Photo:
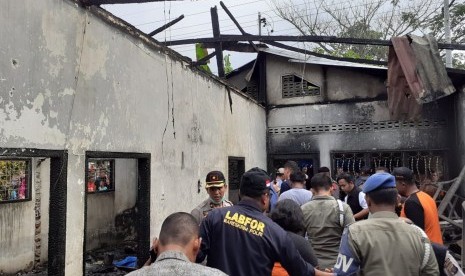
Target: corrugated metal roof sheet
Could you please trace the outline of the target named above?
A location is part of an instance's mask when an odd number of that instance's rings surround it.
[[[269,48],[265,49],[260,49],[260,52],[263,52],[283,57],[289,58],[289,62],[300,63],[314,64],[332,66],[338,66],[356,68],[376,69],[381,70],[387,70],[387,67],[381,66],[371,65],[359,63],[345,61],[341,61],[330,59],[312,56],[311,54],[307,55],[302,54],[285,50],[280,50]]]

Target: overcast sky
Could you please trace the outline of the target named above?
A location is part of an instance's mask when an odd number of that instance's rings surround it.
[[[220,30],[222,34],[240,34],[239,31],[220,6],[219,0],[200,0],[196,1],[172,1],[135,4],[113,5],[103,5],[103,7],[115,15],[127,21],[141,30],[146,33],[150,32],[181,15],[185,15],[185,18],[165,31],[156,35],[155,38],[160,41],[167,41],[191,38],[212,37],[212,32],[210,10],[211,7],[217,6],[220,26]],[[241,0],[227,1],[223,1],[242,27],[250,34],[258,34],[258,11],[265,18],[268,23],[265,27],[262,27],[262,35],[272,34],[273,35],[297,35],[298,33],[292,25],[278,17],[274,11],[274,7],[271,0]],[[249,53],[241,53],[224,51],[224,55],[231,54],[231,62],[234,69],[254,59],[257,54]],[[172,48],[195,61],[195,56],[194,45],[183,45]],[[215,57],[209,65],[215,75],[217,71]],[[300,1],[294,0],[293,3],[298,5]],[[298,42],[294,44],[298,47]],[[209,49],[210,53],[214,49]]]

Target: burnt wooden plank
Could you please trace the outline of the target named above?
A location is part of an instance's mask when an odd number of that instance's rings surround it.
[[[159,33],[175,24],[180,21],[184,18],[184,15],[182,15],[177,18],[160,27],[153,31],[148,34],[149,36],[153,36],[158,33]]]
[[[266,43],[279,41],[296,42],[335,43],[361,45],[369,45],[388,46],[392,45],[390,40],[367,39],[353,38],[344,38],[333,36],[283,36],[285,35],[277,36],[262,36],[247,34],[241,35],[222,35],[218,38],[203,38],[187,39],[171,41],[164,43],[174,46],[179,45],[201,43],[233,42],[246,41],[258,41]],[[438,48],[442,49],[465,50],[465,44],[451,43],[438,43]]]
[[[220,4],[233,22],[243,35],[247,35],[247,34],[240,25],[235,18],[222,1],[220,1]],[[247,40],[249,43],[254,49],[257,53],[259,51],[258,49],[252,41],[253,40]]]
[[[218,71],[218,76],[222,78],[225,76],[224,65],[223,61],[222,44],[223,43],[219,42],[215,44],[215,48]],[[211,8],[210,12],[211,12],[212,25],[213,35],[215,38],[219,38],[220,36],[219,20],[218,19],[217,7],[216,6]]]

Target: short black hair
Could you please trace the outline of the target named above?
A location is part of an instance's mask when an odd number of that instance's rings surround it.
[[[363,166],[360,171],[362,173],[366,174],[370,174],[371,172],[371,167],[367,166]]]
[[[159,240],[162,245],[174,244],[178,245],[183,246],[187,245],[193,238],[197,238],[199,235],[199,228],[198,224],[196,220],[191,214],[184,212],[178,212],[170,215],[165,219],[161,227],[160,235],[159,236]]]
[[[353,182],[354,180],[352,175],[348,173],[344,172],[340,174],[339,174],[336,179],[337,182],[342,179],[343,179],[348,183]]]
[[[330,169],[328,167],[322,166],[324,167],[320,167],[318,170],[318,173],[325,172],[330,172]]]
[[[396,188],[388,188],[384,189],[380,189],[372,191],[367,193],[366,196],[370,198],[373,202],[374,203],[378,205],[384,205],[395,206],[397,203],[398,192]]]
[[[326,190],[330,190],[331,186],[332,186],[332,182],[331,178],[326,175],[325,172],[320,172],[311,178],[311,188],[312,188],[317,191],[321,190],[322,189]]]
[[[300,171],[300,169],[298,165],[295,161],[289,160],[284,164],[284,166],[282,167],[290,169],[291,173],[295,172]]]
[[[305,179],[305,174],[303,172],[299,171],[295,172],[294,172],[290,174],[290,181],[292,182],[296,182],[305,183],[306,177]]]
[[[386,167],[383,166],[379,166],[375,168],[375,171],[382,171],[388,173],[390,173],[389,169]]]
[[[285,230],[298,234],[302,234],[305,230],[305,226],[303,222],[304,220],[304,216],[302,211],[299,205],[294,201],[290,199],[283,199],[285,200],[278,201],[275,207],[271,213],[270,216],[271,219]]]

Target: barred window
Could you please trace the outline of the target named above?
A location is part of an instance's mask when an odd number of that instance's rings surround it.
[[[28,159],[0,159],[0,203],[23,201],[30,200],[31,198],[31,161]]]
[[[447,165],[444,156],[446,155],[445,151],[437,150],[431,151],[377,151],[363,152],[333,152],[331,155],[333,171],[333,174],[336,175],[342,172],[347,172],[353,174],[359,174],[363,167],[369,167],[374,174],[375,169],[384,169],[391,173],[394,168],[404,166],[409,168],[414,172],[416,180],[420,183],[435,176],[441,179],[447,179]]]
[[[282,94],[283,98],[299,97],[306,96],[313,96],[320,95],[320,87],[309,82],[297,76],[293,75],[283,75],[282,78]]]

